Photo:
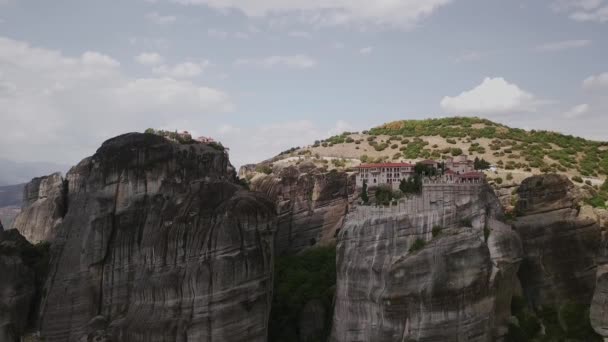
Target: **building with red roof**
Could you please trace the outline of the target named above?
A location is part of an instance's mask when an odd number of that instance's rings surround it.
[[[356,168],[359,172],[356,178],[356,183],[357,187],[362,187],[364,182],[371,187],[382,185],[386,185],[390,186],[394,189],[397,189],[402,179],[407,179],[414,174],[414,169],[415,165],[408,163],[379,163],[377,164],[362,164]]]

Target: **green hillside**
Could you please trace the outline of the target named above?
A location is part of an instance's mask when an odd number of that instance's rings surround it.
[[[592,141],[581,138],[548,131],[527,131],[522,129],[512,128],[485,119],[465,117],[451,117],[438,119],[394,121],[362,132],[375,151],[379,152],[391,148],[399,151],[402,157],[407,159],[426,158],[439,158],[443,156],[459,154],[459,149],[466,154],[491,158],[506,169],[518,169],[531,171],[536,168],[542,172],[566,172],[588,177],[595,177],[608,174],[608,143]],[[346,132],[341,135],[332,137],[314,145],[330,147],[336,144],[357,144],[362,142],[352,137],[352,133]],[[427,137],[442,137],[446,144],[430,144]],[[386,139],[378,138],[387,135]]]

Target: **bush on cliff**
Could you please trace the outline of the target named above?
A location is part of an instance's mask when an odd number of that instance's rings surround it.
[[[336,256],[335,245],[326,247],[318,247],[307,250],[297,255],[277,257],[275,261],[274,293],[269,328],[269,342],[301,341],[299,326],[300,315],[306,304],[316,299],[322,303],[325,313],[325,323],[323,336],[318,336],[317,341],[325,341],[329,335],[333,313],[333,300],[336,282]]]
[[[418,238],[418,240],[417,238],[409,249],[410,254],[411,253],[414,253],[422,249],[426,246],[426,244],[425,240]]]

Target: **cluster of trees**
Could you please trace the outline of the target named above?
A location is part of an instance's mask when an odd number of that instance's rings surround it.
[[[474,169],[477,170],[486,170],[490,168],[490,163],[488,162],[484,159],[483,158],[481,159],[477,157],[474,160]]]

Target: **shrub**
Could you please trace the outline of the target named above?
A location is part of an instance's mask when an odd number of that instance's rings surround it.
[[[417,238],[412,245],[409,250],[410,253],[414,253],[424,248],[426,244],[426,243],[423,239]]]
[[[367,183],[365,180],[363,183],[361,194],[361,198],[364,204],[367,204],[369,201],[369,197],[367,189],[368,188]]]
[[[495,183],[500,185],[501,184],[503,183],[503,179],[500,177],[498,177],[494,179]]]
[[[377,151],[381,151],[385,150],[388,146],[388,144],[384,143],[380,143],[382,144],[378,144],[374,146],[375,150]]]
[[[350,137],[347,137],[345,140],[346,143],[353,143],[354,141],[354,139]]]
[[[256,172],[267,174],[269,174],[268,175],[272,173],[272,168],[270,165],[266,164],[263,164],[256,166]]]
[[[452,139],[446,139],[446,142],[450,144],[455,144],[457,143],[456,140]]]
[[[392,144],[391,147],[391,149],[397,149],[398,147],[398,145],[396,144]]]
[[[432,236],[433,238],[437,237],[442,234],[441,233],[443,229],[441,226],[435,225],[432,229]]]
[[[361,155],[360,158],[359,158],[362,163],[367,163],[369,160],[369,156],[364,154],[365,155]]]
[[[469,218],[464,218],[459,221],[460,225],[460,226],[465,227],[472,227],[472,220]]]
[[[588,186],[592,186],[592,182],[589,180],[585,180],[585,184],[590,185]]]
[[[506,178],[506,180],[510,180],[509,181],[513,179],[513,177],[512,173],[507,173]]]
[[[586,199],[585,202],[595,208],[606,208],[606,199],[599,195],[597,195],[589,199]]]
[[[454,156],[459,156],[463,154],[463,153],[462,149],[458,148],[452,148],[451,151],[451,155]]]
[[[579,176],[574,176],[573,175],[572,180],[575,182],[579,183],[583,183],[583,179]]]
[[[393,192],[391,188],[387,186],[380,186],[376,188],[375,194],[376,204],[379,205],[389,205],[393,198]]]

